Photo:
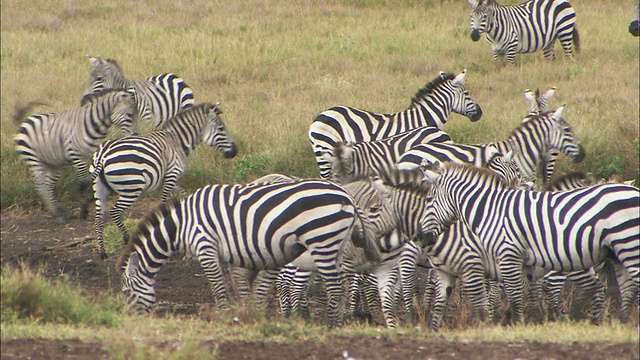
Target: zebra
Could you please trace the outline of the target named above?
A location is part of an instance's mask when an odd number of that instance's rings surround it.
[[[524,179],[536,179],[539,167],[544,185],[549,183],[554,170],[557,157],[561,152],[570,157],[576,163],[582,162],[587,155],[574,131],[564,116],[565,108],[561,107],[553,112],[548,111],[527,117],[511,134],[506,140],[488,143],[496,147],[500,153],[507,153],[511,151],[514,153],[513,160],[518,166]]]
[[[353,144],[346,144],[342,142],[338,142],[333,150],[332,158],[326,161],[331,164],[331,173],[330,180],[336,181],[340,183],[347,183],[364,176],[373,176],[383,172],[388,172],[395,164],[403,153],[415,145],[434,142],[441,143],[452,143],[450,136],[437,128],[429,126],[425,126],[377,141],[365,141]]]
[[[51,215],[66,222],[69,217],[66,209],[61,208],[54,194],[56,185],[61,176],[64,165],[71,163],[75,169],[80,183],[80,190],[84,193],[87,184],[90,180],[89,171],[91,156],[105,138],[111,125],[114,124],[119,127],[123,135],[133,134],[136,130],[136,123],[132,120],[135,109],[134,94],[123,89],[110,89],[91,95],[85,105],[57,113],[41,114],[32,115],[23,122],[14,138],[17,151],[34,176],[37,190]],[[80,217],[85,218],[88,214],[88,202],[82,206]]]
[[[332,165],[326,162],[326,153],[332,154],[332,150],[338,142],[351,143],[379,140],[388,137],[423,126],[432,126],[441,130],[452,112],[458,113],[468,117],[472,121],[479,121],[482,115],[482,110],[480,106],[470,95],[464,85],[467,69],[457,75],[441,73],[416,93],[409,108],[397,113],[387,114],[376,113],[351,107],[337,106],[323,111],[315,118],[310,126],[308,136],[318,164],[321,178],[327,179]]]
[[[294,181],[238,185],[208,185],[197,190],[185,198],[174,199],[154,210],[139,225],[137,231],[133,234],[115,267],[122,273],[123,291],[127,297],[129,311],[147,314],[155,304],[155,275],[173,253],[184,253],[187,258],[197,257],[209,281],[213,295],[219,307],[227,307],[227,300],[220,263],[221,258],[231,265],[255,269],[278,269],[295,260],[305,252],[323,279],[329,299],[327,312],[332,326],[342,325],[339,307],[343,284],[343,275],[340,269],[342,253],[352,234],[359,216],[359,211],[351,196],[340,187],[328,181],[309,179]],[[378,261],[370,256],[370,261]]]
[[[428,143],[414,146],[403,154],[396,164],[396,168],[402,170],[407,170],[419,168],[425,164],[442,161],[471,164],[480,167],[486,167],[498,173],[509,184],[518,185],[524,181],[521,177],[519,168],[513,159],[515,154],[510,151],[504,157],[493,144],[485,145],[469,145],[453,143]]]
[[[423,220],[421,241],[429,243],[454,220],[464,221],[488,246],[489,251],[496,257],[507,296],[513,312],[513,321],[520,322],[523,311],[523,266],[565,272],[583,270],[596,266],[608,257],[614,259],[620,277],[624,282],[621,287],[632,287],[637,295],[640,283],[640,191],[635,187],[618,184],[606,184],[558,192],[540,192],[506,188],[500,178],[493,173],[482,169],[446,162],[440,169],[425,171],[425,181],[431,192]]]
[[[90,62],[93,67],[90,77],[88,90],[85,96],[110,88],[131,88],[135,89],[138,118],[147,121],[155,127],[159,127],[182,110],[194,105],[193,91],[181,77],[171,73],[166,73],[153,76],[145,80],[130,80],[125,77],[123,72],[116,60],[97,57],[88,56]]]
[[[573,54],[572,42],[575,47],[576,54],[580,49],[580,40],[576,22],[576,15],[572,6],[565,0],[532,0],[516,5],[501,6],[496,0],[468,0],[472,7],[471,18],[471,39],[476,43],[480,38],[482,33],[487,33],[486,38],[492,48],[494,61],[498,61],[500,56],[505,56],[508,64],[515,65],[516,53],[528,53],[542,50],[546,59],[555,59],[554,44],[558,38],[564,50],[565,57],[572,58]]]
[[[107,258],[102,237],[104,225],[104,218],[107,214],[109,196],[115,192],[120,196],[110,211],[111,217],[123,235],[124,244],[128,242],[129,234],[123,220],[123,214],[142,195],[162,187],[162,201],[166,202],[176,188],[176,183],[186,169],[187,157],[201,142],[214,147],[224,153],[225,158],[233,158],[237,152],[236,143],[228,133],[221,118],[222,111],[219,104],[202,103],[186,109],[167,122],[162,129],[138,136],[129,136],[103,143],[94,154],[90,170],[92,174],[93,186],[96,208],[95,223],[97,240],[101,258]]]
[[[634,20],[631,21],[628,28],[630,34],[636,37],[640,36],[640,4],[639,4],[635,6],[635,16]]]

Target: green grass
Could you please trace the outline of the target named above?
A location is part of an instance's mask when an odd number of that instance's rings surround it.
[[[481,122],[471,123],[460,115],[453,115],[445,129],[455,141],[471,143],[505,139],[528,111],[523,96],[524,88],[559,88],[550,107],[566,106],[567,121],[572,124],[589,154],[581,165],[560,159],[558,171],[584,170],[602,178],[615,173],[624,179],[638,179],[638,152],[639,90],[638,41],[626,32],[631,6],[586,0],[575,5],[582,42],[582,51],[573,62],[560,57],[555,61],[545,61],[540,53],[519,55],[516,68],[503,68],[493,64],[489,46],[484,40],[474,44],[469,38],[469,5],[461,1],[340,1],[291,3],[283,1],[230,3],[219,1],[160,2],[154,12],[145,5],[118,0],[100,5],[62,0],[54,6],[34,1],[5,1],[2,8],[1,81],[2,209],[15,204],[26,208],[40,203],[30,175],[15,156],[11,138],[18,127],[9,120],[15,105],[34,99],[47,104],[33,111],[53,112],[75,106],[85,91],[91,67],[85,55],[112,57],[119,61],[127,77],[138,80],[163,72],[176,72],[194,89],[196,101],[221,102],[226,123],[240,146],[237,159],[227,160],[210,148],[199,149],[190,160],[189,169],[180,183],[189,191],[208,183],[249,181],[272,171],[303,177],[317,177],[317,170],[307,138],[309,123],[321,111],[333,105],[349,105],[380,112],[395,112],[406,108],[415,92],[442,71],[455,72],[468,68],[467,87],[486,112]],[[67,197],[67,181],[75,181],[71,175],[61,183],[60,199]]]

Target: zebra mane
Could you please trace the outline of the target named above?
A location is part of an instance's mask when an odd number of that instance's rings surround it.
[[[126,246],[124,247],[118,260],[115,264],[116,271],[121,272],[126,266],[130,255],[135,251],[136,245],[141,243],[140,234],[148,233],[148,227],[155,227],[165,218],[169,216],[172,211],[180,206],[182,198],[174,197],[169,201],[160,205],[148,213],[143,220],[139,222],[137,228],[130,238],[130,239]]]
[[[421,168],[418,167],[410,170],[401,170],[393,168],[387,173],[381,173],[380,177],[384,184],[395,188],[407,191],[416,192],[420,195],[425,194],[429,191],[429,187],[423,183],[424,178],[424,174]]]
[[[504,179],[501,178],[499,174],[487,168],[483,167],[478,167],[468,164],[459,164],[451,162],[445,162],[440,165],[435,171],[440,174],[453,173],[453,174],[457,173],[468,174],[472,176],[481,180],[485,180],[492,183],[499,184],[504,188],[507,188],[507,184],[505,184]]]
[[[214,110],[218,115],[222,113],[222,111],[218,105],[207,103],[200,103],[195,105],[194,105],[184,109],[178,112],[175,116],[171,118],[162,125],[162,130],[166,130],[175,127],[174,123],[180,122],[176,120],[178,119],[182,120],[182,118],[190,116],[189,114],[200,112],[207,113],[210,109],[214,109]]]
[[[421,99],[432,93],[436,89],[444,83],[452,80],[455,78],[455,74],[451,73],[447,73],[445,74],[441,74],[431,81],[418,91],[412,99],[412,105],[418,104]]]
[[[123,88],[113,88],[109,89],[105,89],[94,93],[85,94],[81,100],[81,106],[83,106],[107,94],[112,93],[119,92],[127,90]]]

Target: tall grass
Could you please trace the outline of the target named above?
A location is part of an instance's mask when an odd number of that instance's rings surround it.
[[[228,161],[210,148],[201,148],[189,160],[189,168],[181,182],[188,191],[213,182],[244,182],[274,171],[304,177],[317,177],[317,170],[307,137],[308,126],[316,114],[332,105],[349,105],[380,112],[395,112],[406,108],[415,92],[442,71],[455,72],[468,68],[467,87],[486,112],[478,124],[454,114],[445,128],[455,141],[471,143],[505,139],[528,111],[522,96],[526,88],[559,88],[550,107],[566,105],[566,114],[589,154],[581,165],[561,159],[557,171],[582,170],[591,172],[597,177],[607,177],[614,173],[625,179],[638,179],[639,68],[638,63],[638,40],[627,33],[627,26],[632,17],[633,3],[586,0],[572,3],[577,13],[583,51],[572,61],[563,60],[560,50],[556,61],[545,61],[540,53],[518,56],[518,66],[506,69],[493,64],[488,43],[469,40],[469,5],[463,1],[394,1],[386,0],[289,2],[280,0],[231,2],[192,0],[176,2],[164,0],[150,4],[117,0],[98,4],[68,0],[55,2],[8,0],[2,6],[1,78],[2,208],[12,205],[29,206],[39,202],[29,174],[13,153],[12,137],[18,127],[9,119],[16,105],[33,99],[48,104],[34,111],[55,112],[77,105],[86,88],[91,67],[85,55],[116,58],[128,78],[141,79],[163,72],[175,72],[182,76],[194,90],[197,101],[221,102],[226,123],[240,145],[238,157]],[[60,197],[67,198],[69,186],[63,183]],[[75,181],[72,172],[63,182]]]

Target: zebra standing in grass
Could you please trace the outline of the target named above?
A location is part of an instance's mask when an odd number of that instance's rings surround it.
[[[517,5],[502,6],[494,0],[468,0],[473,9],[471,13],[471,37],[472,41],[478,41],[483,33],[487,34],[486,40],[491,44],[495,62],[501,56],[505,56],[508,64],[514,65],[516,53],[528,53],[542,50],[546,59],[555,59],[554,44],[558,38],[564,50],[565,57],[572,58],[573,54],[572,42],[575,46],[575,51],[579,52],[580,41],[576,21],[576,14],[571,5],[565,0],[533,0]]]
[[[129,309],[142,313],[147,312],[155,303],[155,276],[165,262],[175,253],[183,253],[188,257],[197,257],[210,283],[213,295],[220,307],[226,307],[227,299],[220,263],[221,258],[231,265],[255,269],[278,269],[295,260],[305,252],[323,279],[328,295],[328,312],[331,325],[341,325],[339,306],[343,289],[343,275],[341,269],[342,253],[350,238],[359,217],[359,212],[352,198],[340,187],[324,180],[300,180],[298,181],[240,185],[210,185],[199,189],[184,199],[172,201],[159,207],[141,222],[124,251],[116,267],[123,272],[123,291],[127,294]],[[365,247],[371,237],[365,235]],[[368,256],[370,260],[376,262],[375,256]]]
[[[500,178],[491,172],[469,166],[447,163],[435,171],[426,171],[426,181],[431,190],[432,200],[427,205],[427,210],[423,219],[423,238],[425,242],[433,241],[435,235],[440,233],[454,220],[464,221],[487,245],[489,250],[497,260],[507,296],[512,308],[515,322],[520,322],[523,312],[523,267],[527,267],[566,272],[588,269],[598,265],[607,258],[613,259],[625,286],[632,287],[636,295],[640,286],[640,193],[636,187],[618,184],[606,184],[559,192],[542,192],[506,189]]]
[[[96,206],[95,226],[101,258],[106,258],[102,235],[104,224],[104,218],[107,214],[109,196],[115,192],[120,196],[110,212],[112,218],[122,233],[125,245],[130,238],[122,217],[124,213],[142,194],[162,188],[162,201],[166,202],[174,191],[178,180],[185,171],[189,154],[202,142],[213,147],[222,152],[226,158],[233,158],[237,152],[236,143],[228,133],[220,116],[223,112],[218,105],[203,103],[191,107],[181,112],[164,125],[162,129],[143,135],[126,137],[106,142],[94,153],[91,169]]]
[[[466,74],[466,69],[457,75],[442,73],[420,90],[415,95],[409,108],[403,111],[391,114],[381,114],[349,107],[339,106],[328,109],[319,114],[313,121],[310,127],[308,136],[318,163],[321,177],[326,179],[329,175],[331,166],[326,160],[327,156],[331,157],[334,148],[338,142],[349,143],[378,140],[405,132],[423,126],[431,126],[441,129],[452,112],[458,113],[468,117],[473,121],[478,121],[482,115],[481,107],[469,94],[464,85]]]
[[[174,116],[180,111],[193,105],[194,101],[193,92],[183,79],[172,73],[167,73],[153,76],[145,80],[130,80],[126,78],[118,63],[112,59],[103,59],[99,57],[89,57],[89,61],[94,68],[90,74],[89,88],[85,96],[98,92],[105,89],[116,88],[135,89],[138,119],[143,119],[151,123],[154,127],[158,127]]]
[[[382,173],[388,173],[403,153],[414,146],[427,143],[452,143],[450,136],[438,128],[427,126],[375,141],[365,141],[353,144],[346,144],[340,141],[335,145],[332,156],[327,162],[331,164],[331,180],[341,183],[347,183],[364,176],[373,176]]]
[[[90,180],[89,171],[91,156],[106,136],[111,125],[116,124],[124,135],[132,134],[135,130],[135,124],[132,117],[135,112],[134,94],[122,89],[111,89],[92,95],[83,106],[53,114],[42,114],[32,115],[21,124],[18,133],[14,138],[18,153],[34,175],[37,191],[43,199],[49,212],[54,216],[67,220],[68,216],[66,210],[61,208],[54,195],[55,187],[62,174],[63,166],[71,163],[75,169],[80,182],[81,192]],[[88,202],[83,205],[80,217],[85,218],[88,214]]]

